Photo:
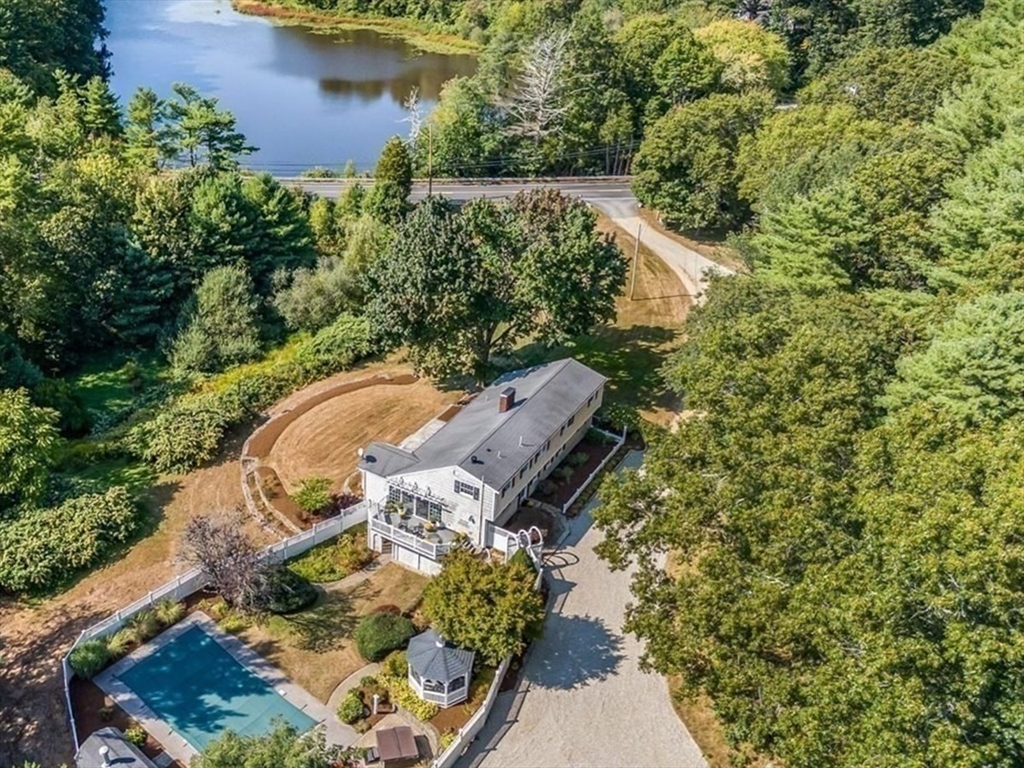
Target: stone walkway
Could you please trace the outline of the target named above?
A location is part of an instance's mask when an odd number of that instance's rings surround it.
[[[631,766],[646,768],[706,768],[706,763],[699,748],[673,710],[664,677],[642,672],[639,667],[640,642],[622,632],[625,605],[630,599],[629,572],[611,572],[592,550],[603,536],[591,525],[596,498],[571,522],[564,548],[548,558],[547,578],[553,603],[541,638],[529,649],[518,690],[500,694],[486,726],[458,764],[462,768],[595,768]],[[622,465],[637,467],[642,456],[632,451]]]

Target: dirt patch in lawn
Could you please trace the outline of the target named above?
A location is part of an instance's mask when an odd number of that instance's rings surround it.
[[[353,634],[359,619],[382,605],[396,605],[405,613],[411,613],[418,604],[429,578],[390,562],[374,571],[357,583],[350,583],[354,577],[326,587],[314,607],[290,616],[274,616],[264,624],[251,627],[238,634],[241,639],[263,657],[283,671],[286,676],[323,702],[327,702],[332,692],[343,680],[366,664],[356,649]]]
[[[80,632],[188,568],[179,559],[179,543],[184,526],[191,517],[199,513],[225,518],[243,503],[237,459],[241,441],[240,437],[231,442],[217,463],[186,476],[161,479],[149,494],[148,534],[112,562],[85,575],[58,596],[29,602],[0,601],[0,765],[17,765],[29,759],[48,767],[72,762],[72,739],[64,702],[60,660]],[[247,516],[244,529],[261,545],[270,543],[275,537]]]
[[[355,472],[358,462],[357,450],[375,440],[398,443],[458,400],[463,394],[458,391],[442,392],[427,380],[417,380],[410,376],[407,383],[400,386],[381,384],[354,389],[323,399],[285,426],[267,452],[263,464],[274,469],[286,491],[294,492],[301,480],[312,475],[327,477],[333,481],[333,491],[339,491],[346,479]]]

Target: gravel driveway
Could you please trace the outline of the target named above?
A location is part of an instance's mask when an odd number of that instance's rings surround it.
[[[547,572],[553,606],[546,620],[543,637],[530,649],[518,690],[500,694],[486,726],[457,765],[461,768],[620,768],[696,768],[706,766],[700,750],[672,708],[664,677],[639,671],[640,643],[621,632],[625,605],[630,599],[628,572],[611,572],[592,550],[603,536],[591,524],[592,501],[580,516],[569,523],[571,532],[562,549],[550,557]],[[637,467],[641,454],[629,453],[622,465]]]

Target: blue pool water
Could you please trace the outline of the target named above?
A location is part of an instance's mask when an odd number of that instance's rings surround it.
[[[315,725],[316,721],[287,701],[263,680],[241,665],[200,627],[193,627],[118,677],[163,720],[197,750],[202,751],[209,742],[228,730],[244,735],[262,735],[271,731],[273,719],[282,719],[301,732]]]

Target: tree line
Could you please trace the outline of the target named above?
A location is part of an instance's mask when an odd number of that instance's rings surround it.
[[[990,0],[979,17],[963,20],[926,48],[864,48],[823,71],[798,93],[798,108],[778,112],[750,102],[758,127],[737,138],[726,134],[739,104],[711,95],[704,104],[722,138],[685,151],[701,159],[730,157],[730,198],[749,206],[738,216],[730,203],[714,206],[751,274],[714,281],[705,304],[689,315],[686,342],[663,373],[691,413],[673,433],[652,434],[644,474],[628,473],[604,484],[597,520],[608,536],[600,551],[614,566],[638,565],[626,627],[646,641],[646,662],[655,670],[681,676],[683,695],[708,694],[736,748],[776,757],[788,766],[1011,766],[1020,764],[1021,599],[1024,582],[1020,509],[1024,394],[1024,270],[1019,223],[1021,140],[1016,114],[1024,91],[1018,59],[1024,28],[1024,6],[1011,0]],[[679,185],[679,217],[691,217],[698,203]],[[671,560],[666,570],[652,565],[662,552]]]
[[[676,215],[669,204],[678,190],[693,185],[693,174],[714,177],[703,209],[717,202],[736,171],[717,156],[730,155],[741,134],[750,132],[771,106],[847,60],[867,51],[916,50],[946,33],[957,19],[978,12],[983,0],[821,2],[811,0],[404,0],[299,0],[302,4],[340,13],[408,17],[480,43],[478,74],[449,81],[431,115],[414,115],[413,139],[417,173],[450,176],[628,173],[638,147],[641,172],[656,179],[639,183],[636,190],[646,205],[668,208],[673,225],[713,226],[714,215]],[[700,154],[684,152],[689,141],[712,145]],[[741,202],[724,199],[725,217],[734,217]],[[672,146],[680,147],[677,158],[662,158]]]

